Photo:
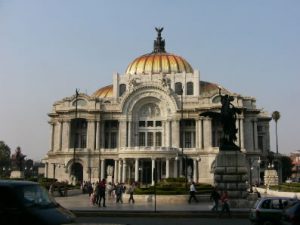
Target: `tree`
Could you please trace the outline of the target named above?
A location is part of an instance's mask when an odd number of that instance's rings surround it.
[[[276,153],[278,156],[278,138],[277,127],[277,123],[280,118],[280,113],[278,111],[274,111],[272,114],[272,118],[275,122],[276,126],[275,128],[276,140]]]
[[[282,180],[284,181],[291,177],[292,173],[292,170],[293,166],[291,158],[287,156],[283,156],[281,157],[282,173]]]
[[[10,166],[10,156],[11,152],[9,146],[6,145],[4,141],[0,141],[0,171],[1,175],[5,175],[5,171],[6,170],[8,170]],[[5,168],[5,170],[3,169]]]

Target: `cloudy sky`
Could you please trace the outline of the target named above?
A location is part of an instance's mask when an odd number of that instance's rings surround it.
[[[257,108],[262,108],[270,113],[277,110],[282,114],[278,124],[279,152],[287,154],[300,148],[299,86],[300,78],[300,44],[300,0],[250,0],[209,0],[205,1],[195,0],[116,0],[112,1],[90,0],[82,1],[70,0],[0,0],[0,137],[14,151],[18,145],[28,157],[38,161],[45,156],[49,148],[50,130],[47,113],[51,112],[52,104],[56,101],[74,94],[77,87],[83,93],[91,94],[100,87],[112,83],[112,74],[116,72],[123,73],[130,62],[140,55],[151,52],[156,34],[154,27],[165,27],[162,35],[166,42],[166,50],[184,57],[194,68],[200,70],[202,80],[218,83],[230,90],[243,95],[257,97]],[[275,151],[275,122],[271,121],[271,150]]]

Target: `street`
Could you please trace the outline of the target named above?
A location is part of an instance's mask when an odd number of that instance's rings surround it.
[[[154,217],[78,217],[77,222],[82,224],[87,223],[91,223],[95,225],[97,224],[102,225],[100,224],[111,225],[115,224],[126,225],[203,225],[220,225],[221,222],[224,225],[251,225],[250,221],[246,218],[190,218],[186,218]]]

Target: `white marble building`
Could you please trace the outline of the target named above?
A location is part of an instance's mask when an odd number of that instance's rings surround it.
[[[104,178],[117,182],[137,181],[149,184],[153,183],[153,169],[157,168],[157,179],[185,176],[197,182],[213,183],[213,172],[215,156],[218,152],[221,133],[221,127],[219,122],[210,118],[200,116],[200,113],[210,110],[218,111],[221,106],[219,92],[234,96],[234,106],[243,110],[236,122],[238,130],[236,143],[247,156],[249,163],[248,168],[258,168],[252,170],[252,182],[258,179],[259,168],[257,162],[258,157],[262,157],[267,154],[270,148],[269,127],[270,116],[260,109],[256,108],[256,100],[252,97],[246,97],[229,91],[219,85],[200,80],[200,71],[193,69],[191,65],[183,58],[165,51],[165,43],[161,36],[161,30],[157,30],[158,36],[154,43],[154,52],[140,56],[131,62],[124,74],[114,74],[112,78],[112,85],[100,88],[91,96],[81,93],[68,97],[54,103],[51,113],[49,113],[51,130],[50,148],[45,159],[45,177],[71,181],[74,173],[77,180],[88,180],[93,181]]]

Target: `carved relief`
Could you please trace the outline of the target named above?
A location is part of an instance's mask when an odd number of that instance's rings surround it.
[[[143,117],[153,117],[160,116],[160,110],[158,106],[152,103],[151,103],[144,105],[140,110],[139,115]]]

